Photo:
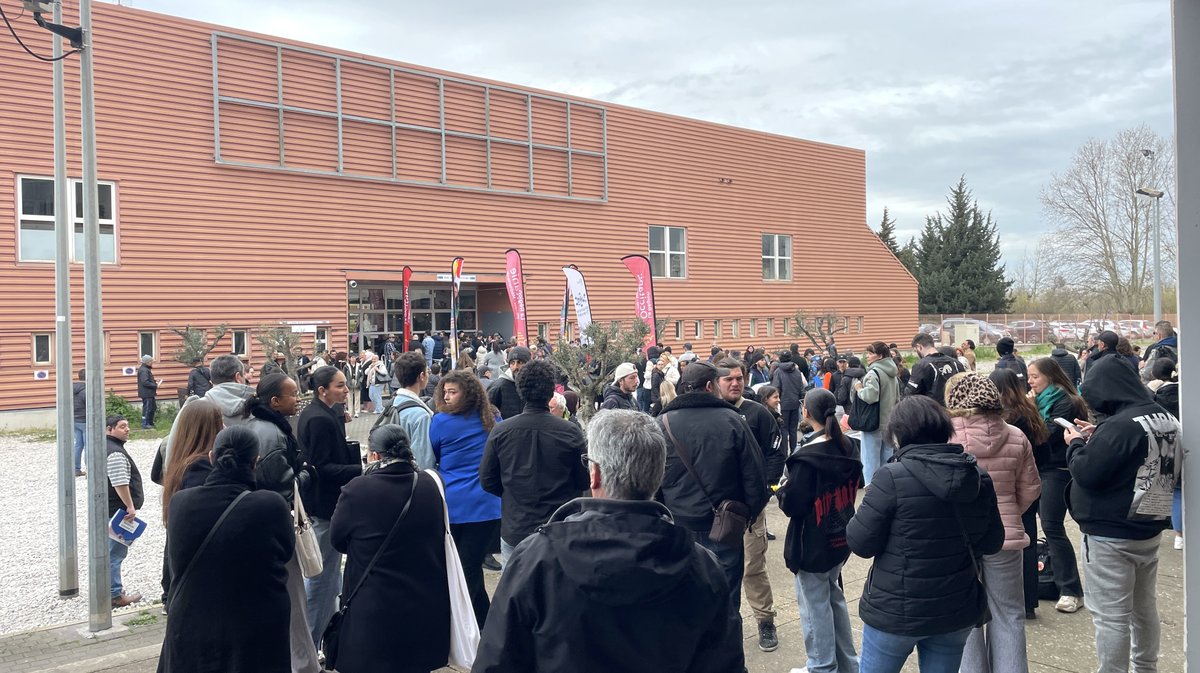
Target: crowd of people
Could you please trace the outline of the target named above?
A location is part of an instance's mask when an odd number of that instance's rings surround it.
[[[465,334],[453,363],[432,334],[398,349],[393,336],[360,355],[319,354],[293,379],[279,354],[252,387],[239,357],[219,356],[206,368],[210,387],[186,401],[159,453],[151,478],[163,485],[163,605],[169,616],[159,671],[302,671],[433,671],[461,652],[464,621],[482,635],[469,645],[475,671],[744,671],[740,600],[745,592],[763,652],[778,649],[766,513],[772,496],[788,520],[781,555],[794,580],[809,673],[898,672],[915,649],[923,671],[1027,672],[1025,621],[1037,617],[1039,522],[1048,544],[1060,612],[1091,611],[1101,672],[1155,670],[1159,645],[1155,584],[1160,534],[1179,513],[1177,340],[1169,323],[1159,323],[1159,340],[1135,362],[1112,332],[1099,333],[1078,357],[1059,343],[1049,356],[1025,361],[1009,339],[1000,340],[995,370],[978,372],[973,343],[939,348],[928,334],[917,334],[909,345],[919,358],[909,368],[896,344],[872,342],[859,355],[830,348],[696,352],[658,344],[617,368],[583,431],[579,397],[543,342],[532,348]],[[124,447],[129,421],[108,418],[109,508],[133,520],[144,496],[140,474]],[[857,610],[864,632],[857,649],[840,572],[852,553],[872,562]],[[363,413],[380,414],[364,448],[347,439],[345,425]],[[119,566],[129,548],[112,542],[113,607],[138,601],[122,589]],[[1084,533],[1079,551],[1065,531],[1068,511]],[[503,569],[494,596],[485,591],[484,568]]]

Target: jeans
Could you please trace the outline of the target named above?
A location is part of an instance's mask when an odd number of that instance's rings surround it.
[[[482,563],[500,522],[496,520],[455,524],[450,524],[450,532],[455,542],[478,626],[482,629],[485,623],[490,606],[490,601],[485,587]]]
[[[845,596],[838,582],[843,563],[834,568],[823,573],[808,573],[802,571],[796,574],[796,590],[807,658],[806,666],[809,673],[858,673],[859,667]]]
[[[972,629],[964,648],[961,666],[962,673],[1029,673],[1026,649],[1023,581],[1022,572],[1023,550],[1003,550],[995,554],[985,556],[980,560],[992,618],[983,628]]]
[[[640,410],[644,413],[649,413],[651,406],[651,392],[648,388],[638,387],[636,398]]]
[[[860,665],[860,673],[899,673],[915,646],[921,673],[958,673],[965,642],[973,629],[969,628],[954,632],[930,636],[904,636],[887,633],[864,624]]]
[[[745,558],[743,545],[729,546],[711,540],[708,534],[710,530],[706,529],[702,531],[691,530],[693,537],[696,542],[716,555],[718,565],[726,577],[730,591],[730,602],[733,613],[738,614],[740,623],[740,610],[741,588],[744,569]]]
[[[512,545],[502,538],[501,537],[500,542],[501,564],[503,570],[512,555],[516,545]]]
[[[1097,657],[1099,661],[1098,673],[1152,673],[1157,670],[1161,627],[1156,602],[1156,584],[1160,536],[1156,535],[1146,540],[1129,540],[1085,535],[1083,539],[1084,571],[1087,581],[1084,594],[1085,604],[1093,616]]]
[[[781,409],[781,413],[783,425],[786,430],[787,442],[787,455],[791,455],[797,447],[797,431],[801,415],[800,408],[795,409]]]
[[[86,434],[87,425],[82,421],[74,421],[74,431],[76,431],[76,444],[74,444],[74,451],[76,451],[76,471],[83,470],[83,452],[84,446],[88,445],[88,434]]]
[[[1172,528],[1176,533],[1183,534],[1182,496],[1182,492],[1180,488],[1176,488],[1173,493],[1172,520]],[[77,466],[79,460],[77,456],[76,460]]]
[[[766,557],[768,545],[766,523],[766,509],[753,522],[743,537],[745,566],[742,584],[749,604],[758,623],[774,623],[776,612],[773,605],[773,596],[767,572],[767,561]]]
[[[319,649],[322,635],[337,607],[337,601],[342,588],[342,555],[332,547],[330,536],[330,520],[310,516],[313,530],[316,534],[319,548],[322,556],[323,570],[317,577],[305,578],[304,583],[307,604],[306,608],[308,623],[314,645]]]
[[[357,386],[351,386],[349,389],[349,393],[347,403],[347,410],[352,416],[356,416],[360,413],[361,409],[360,399],[361,395],[361,389]]]
[[[373,412],[377,414],[381,413],[384,409],[382,397],[383,386],[380,384],[375,384],[370,386],[369,391],[370,400],[373,405]]]
[[[882,431],[877,430],[872,432],[862,431],[860,441],[864,483],[869,486],[875,472],[890,460],[894,450],[883,441]]]
[[[142,428],[153,427],[156,411],[156,398],[142,398]]]
[[[1077,597],[1083,597],[1083,591],[1080,580],[1075,551],[1071,542],[1067,535],[1064,523],[1067,512],[1065,493],[1071,478],[1069,472],[1065,469],[1051,469],[1040,472],[1042,487],[1039,505],[1039,516],[1053,562],[1054,578],[1062,595]]]
[[[110,538],[109,543],[110,565],[111,597],[115,599],[123,595],[123,586],[121,578],[121,566],[128,553],[129,547]]]

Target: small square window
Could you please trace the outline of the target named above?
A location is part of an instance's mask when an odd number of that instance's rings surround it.
[[[684,339],[684,332],[683,321],[678,320],[674,322],[674,339]]]
[[[721,320],[713,320],[713,338],[717,340],[722,339],[722,324]]]
[[[749,321],[749,336],[753,337],[757,336],[758,328],[758,318],[751,318]]]
[[[767,320],[766,335],[769,336],[775,336],[775,318],[768,318]]]
[[[139,345],[138,360],[147,355],[156,360],[158,359],[157,353],[158,349],[158,332],[147,331],[138,333]]]
[[[791,235],[762,234],[762,280],[790,281],[792,277]]]
[[[686,230],[681,227],[649,226],[648,249],[652,276],[663,278],[686,278]]]
[[[733,319],[731,322],[731,336],[736,338],[740,336],[740,319]]]
[[[34,333],[32,339],[32,357],[34,365],[49,365],[53,364],[53,356],[54,346],[53,333]]]
[[[698,339],[702,338],[703,328],[703,321],[698,320],[694,322],[694,338]]]

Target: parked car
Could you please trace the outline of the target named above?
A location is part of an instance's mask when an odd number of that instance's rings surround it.
[[[1040,320],[1023,320],[1008,323],[1007,328],[1012,338],[1019,343],[1030,344],[1046,343],[1053,340],[1057,335],[1050,323]]]
[[[940,335],[940,329],[938,325],[934,324],[921,324],[918,328],[917,332],[920,334],[928,334],[932,336],[936,339],[939,339]]]
[[[1078,324],[1088,330],[1081,337],[1086,339],[1089,336],[1094,336],[1103,331],[1111,331],[1120,333],[1118,324],[1114,321],[1106,319],[1091,319]]]
[[[1154,328],[1152,322],[1145,320],[1123,320],[1118,322],[1119,333],[1130,339],[1144,339],[1153,338],[1154,334]]]
[[[1080,339],[1079,329],[1074,323],[1054,321],[1048,323],[1048,326],[1053,336],[1055,341],[1062,340],[1071,341]]]
[[[967,318],[953,318],[942,321],[940,331],[941,336],[940,341],[944,344],[956,345],[964,339],[963,333],[967,331],[961,328],[968,326],[975,326],[978,330],[977,345],[995,345],[999,339],[1009,335],[1008,330],[977,319]]]

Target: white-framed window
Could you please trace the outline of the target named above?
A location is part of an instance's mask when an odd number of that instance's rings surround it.
[[[790,235],[768,234],[763,234],[761,238],[762,242],[762,280],[781,281],[790,281],[792,277],[792,239]]]
[[[232,343],[231,354],[239,356],[249,356],[249,335],[248,330],[231,330],[231,339]]]
[[[686,278],[686,229],[681,227],[649,226],[649,256],[652,276],[659,278]]]
[[[679,320],[674,322],[674,339],[683,339],[684,329],[683,325],[683,321]]]
[[[791,318],[785,317],[783,320],[783,334],[788,336],[791,332]]]
[[[750,318],[749,321],[749,336],[753,337],[757,336],[758,328],[758,318]]]
[[[537,325],[537,336],[545,340],[549,341],[549,330],[548,323],[543,322],[539,322]]]
[[[775,336],[775,318],[767,318],[766,335],[769,336]]]
[[[695,320],[693,326],[694,338],[698,339],[702,337],[703,329],[703,321],[699,320]]]
[[[317,327],[315,332],[314,349],[314,353],[329,352],[329,333],[330,331],[328,327]]]
[[[19,219],[17,252],[19,262],[53,262],[55,258],[56,241],[54,229],[55,203],[54,179],[38,176],[18,176],[17,195]],[[100,182],[98,186],[98,196],[100,235],[100,247],[99,254],[101,262],[111,264],[116,262],[116,185],[111,182]],[[70,256],[73,261],[83,261],[83,186],[80,180],[70,180],[68,212],[72,214],[70,221],[73,227]]]
[[[718,319],[713,321],[713,338],[719,340],[722,336],[722,321]]]
[[[34,333],[32,336],[32,363],[35,365],[49,365],[53,364],[54,349],[54,337],[53,333]]]
[[[740,336],[740,319],[733,319],[731,322],[731,336],[736,338]]]
[[[148,355],[157,361],[158,345],[158,332],[154,331],[143,331],[138,333],[138,359]]]

